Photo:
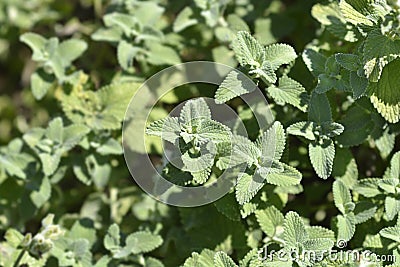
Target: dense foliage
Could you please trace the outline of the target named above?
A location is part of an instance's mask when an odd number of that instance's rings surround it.
[[[196,0],[190,1],[146,0],[81,0],[67,1],[45,0],[0,0],[0,266],[149,266],[219,267],[294,266],[400,266],[400,63],[400,3],[392,0],[328,0],[324,1],[264,0]],[[185,208],[166,205],[147,195],[132,179],[123,157],[122,124],[129,101],[145,80],[168,66],[196,60],[220,62],[241,71],[231,71],[219,87],[203,84],[190,84],[178,87],[160,99],[148,118],[146,146],[149,154],[165,178],[176,184],[190,187],[210,183],[218,178],[223,170],[244,165],[231,192],[215,202],[199,207]],[[275,121],[265,129],[258,125],[253,112],[239,98],[257,89],[245,80],[250,78],[263,92]],[[214,98],[219,105],[227,103],[244,123],[249,137],[238,136],[236,129],[214,120],[208,105],[200,96]],[[177,169],[162,157],[162,140],[179,146],[184,169]],[[340,257],[340,250],[371,251],[357,259]],[[215,157],[209,158],[199,153],[211,141],[215,146]],[[167,117],[168,113],[186,100],[178,117]],[[134,140],[124,144],[134,151],[140,150]],[[314,257],[306,257],[301,253],[311,251]],[[277,252],[264,257],[263,250]],[[255,112],[266,115],[265,109]]]

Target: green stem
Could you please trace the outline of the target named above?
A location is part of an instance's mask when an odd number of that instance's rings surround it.
[[[20,264],[20,262],[22,259],[26,250],[24,249],[22,249],[22,250],[18,256],[18,257],[15,262],[13,266],[14,267],[18,267]]]

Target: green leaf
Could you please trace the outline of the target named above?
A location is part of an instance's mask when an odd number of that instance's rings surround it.
[[[321,124],[324,122],[333,120],[332,119],[331,110],[329,102],[327,96],[323,94],[312,93],[308,109],[308,117],[309,121],[312,121]]]
[[[215,35],[219,41],[223,43],[230,42],[235,38],[238,31],[243,31],[250,32],[250,30],[246,22],[238,15],[233,13],[228,15],[226,19],[227,25],[222,26],[217,26],[215,29]],[[238,64],[237,63],[236,60],[234,65]],[[255,38],[259,41],[261,40],[257,38]]]
[[[23,139],[28,145],[29,147],[33,148],[37,145],[38,145],[41,140],[45,134],[46,130],[41,128],[33,128],[28,131],[28,132],[24,134]]]
[[[148,45],[149,51],[147,55],[147,60],[150,64],[157,65],[173,65],[181,63],[181,61],[180,57],[176,51],[172,48],[168,46],[155,42],[150,42],[152,43]]]
[[[163,241],[163,240],[160,235],[153,234],[149,232],[140,231],[129,235],[126,240],[126,246],[129,247],[133,254],[137,254],[149,252],[155,249],[161,245]]]
[[[276,228],[283,226],[284,221],[284,217],[280,211],[274,206],[271,206],[263,210],[257,210],[255,213],[257,221],[261,228],[263,232],[267,234],[267,236],[272,237],[274,237],[278,229]]]
[[[224,252],[220,251],[221,252],[217,252],[214,256],[214,266],[217,267],[237,267],[237,266],[231,258]]]
[[[290,45],[284,44],[274,44],[267,46],[265,49],[265,60],[266,60],[271,63],[272,67],[274,71],[278,69],[282,65],[291,63],[293,61],[297,58],[297,55],[295,51]]]
[[[239,174],[238,179],[236,186],[236,198],[239,204],[242,205],[250,201],[258,192],[263,186],[265,181],[265,179],[258,174],[256,173],[252,175],[246,173],[243,173]]]
[[[138,23],[137,19],[133,16],[126,14],[125,14],[114,12],[115,13],[106,14],[103,18],[104,24],[108,27],[116,26],[120,28],[124,33],[127,37],[131,36],[132,32],[138,27]]]
[[[223,214],[228,218],[233,221],[240,221],[240,213],[239,206],[235,200],[235,196],[234,193],[228,193],[223,197],[213,203],[219,212]]]
[[[113,138],[109,138],[108,140],[101,144],[101,146],[96,149],[96,153],[97,152],[102,155],[119,155],[123,153],[122,147],[120,142]]]
[[[309,156],[313,167],[319,177],[326,179],[331,175],[335,153],[335,148],[334,143],[330,140],[326,140],[323,144],[319,144],[315,142],[309,143]]]
[[[73,61],[83,54],[83,52],[87,49],[87,45],[85,41],[74,39],[70,39],[63,42],[57,47],[57,51],[62,57],[63,63],[64,61],[64,66],[67,66]]]
[[[194,126],[196,121],[207,120],[211,120],[211,112],[206,102],[203,98],[197,98],[199,99],[188,100],[183,107],[179,118],[181,122],[185,124],[193,127]]]
[[[396,178],[400,179],[400,152],[396,152],[393,156],[390,163],[390,174],[392,178],[396,179]]]
[[[82,139],[82,138],[90,132],[89,128],[83,125],[74,124],[68,126],[63,129],[63,135],[62,140],[63,148],[65,151],[69,150],[78,144]]]
[[[139,87],[139,84],[135,83],[114,83],[112,84],[101,88],[97,92],[89,91],[74,91],[69,95],[64,95],[61,101],[63,110],[68,118],[73,122],[87,125],[93,129],[119,129],[127,108],[132,96]]]
[[[58,80],[63,81],[66,79],[65,72],[65,68],[69,66],[65,66],[63,61],[62,60],[62,55],[55,54],[57,55],[52,56],[50,60],[47,63],[48,67],[50,67],[52,71],[52,72]]]
[[[15,139],[10,141],[8,145],[4,149],[0,148],[0,172],[2,176],[5,172],[9,175],[18,177],[22,179],[27,179],[27,173],[25,173],[30,163],[34,161],[35,159],[26,153],[22,152],[23,145],[23,141],[20,139]]]
[[[373,203],[365,201],[359,201],[361,202],[357,202],[354,211],[355,219],[355,223],[358,224],[363,223],[367,221],[372,218],[375,214],[377,210],[377,208]]]
[[[144,25],[140,33],[135,39],[135,40],[139,42],[143,40],[144,41],[146,41],[146,47],[152,50],[151,46],[156,45],[161,45],[161,48],[165,46],[160,44],[164,41],[164,35],[162,31],[152,26],[146,25]],[[160,53],[156,51],[155,51],[155,53]],[[152,55],[147,55],[150,56]]]
[[[35,187],[30,194],[30,197],[33,203],[36,207],[36,208],[40,208],[50,199],[51,195],[51,185],[49,180],[46,176],[41,179],[39,186],[38,184],[36,189]]]
[[[302,122],[298,122],[291,125],[287,128],[287,133],[289,134],[298,136],[302,136],[309,140],[315,140],[316,138],[314,134],[315,129],[317,125],[316,124],[316,123],[308,121],[300,121]]]
[[[132,96],[139,86],[137,83],[113,83],[113,84],[103,87],[98,91],[98,95],[102,105],[103,109],[103,114],[115,117],[118,121],[122,120],[125,114],[127,105],[130,101]]]
[[[370,97],[372,103],[377,110],[388,122],[393,123],[397,123],[400,119],[400,91],[397,86],[400,82],[400,76],[397,74],[400,70],[400,60],[395,60],[384,67],[381,77],[378,82],[370,82],[367,90]]]
[[[386,196],[385,201],[385,213],[388,219],[389,220],[393,220],[398,213],[400,213],[400,200],[390,196]]]
[[[76,240],[83,239],[89,244],[86,246],[90,247],[94,245],[97,240],[96,231],[94,224],[92,220],[87,218],[83,218],[76,221],[75,222],[69,232],[67,232],[67,237]]]
[[[300,184],[302,178],[302,174],[299,171],[292,167],[286,164],[282,163],[279,164],[284,167],[282,172],[274,173],[269,173],[266,177],[267,182],[274,185],[281,186],[287,186]]]
[[[106,28],[98,28],[91,36],[92,39],[96,41],[101,41],[112,42],[116,43],[120,41],[123,37],[123,30],[116,26],[112,26],[114,27]]]
[[[54,214],[49,214],[41,220],[42,227],[46,227],[45,228],[49,226],[54,224]]]
[[[285,242],[285,248],[293,248],[297,249],[299,244],[303,243],[308,239],[308,235],[303,221],[297,213],[291,211],[286,214],[284,222],[284,229],[283,238]]]
[[[352,146],[359,145],[367,139],[371,132],[374,126],[374,122],[372,121],[371,114],[369,110],[357,104],[350,107],[343,118],[339,121],[344,127],[344,132],[340,136],[336,137],[337,142],[344,146]]]
[[[205,18],[206,24],[211,27],[215,27],[218,23],[218,19],[220,18],[220,5],[217,1],[216,3],[212,3],[208,9],[206,10],[201,11],[201,15]]]
[[[261,65],[261,67],[258,67],[253,70],[249,71],[249,75],[253,76],[254,74],[256,78],[260,78],[267,84],[274,83],[277,81],[277,77],[274,71],[272,64],[268,61],[264,61]]]
[[[268,87],[267,91],[275,101],[278,105],[283,105],[286,103],[290,104],[304,112],[306,112],[309,100],[309,96],[306,91],[304,87],[298,82],[292,79],[285,75],[279,79],[279,86],[272,85]]]
[[[368,79],[364,78],[366,77],[361,77],[355,72],[351,72],[350,75],[350,85],[352,89],[353,93],[353,98],[356,99],[360,98],[360,97],[365,95],[366,90],[368,86]]]
[[[115,251],[112,256],[113,256],[114,259],[122,259],[128,257],[131,253],[130,248],[126,246],[122,248],[119,248],[121,249]]]
[[[220,26],[215,28],[215,37],[222,43],[229,43],[233,41],[236,37],[237,30],[238,31],[251,31],[248,29],[243,29],[233,30],[229,28],[229,25],[225,27]],[[232,62],[233,63],[232,65],[228,64],[228,65],[233,67],[237,65],[237,63],[236,59],[233,59]],[[234,52],[232,51],[233,52],[232,55],[234,55]],[[228,51],[225,52],[229,53]]]
[[[400,228],[398,224],[396,226],[390,227],[385,228],[380,231],[379,234],[383,237],[394,241],[398,243],[400,243]]]
[[[217,90],[215,94],[216,103],[221,104],[230,100],[238,96],[249,93],[255,90],[258,87],[248,77],[241,72],[236,70],[232,70],[223,81]]]
[[[348,203],[352,203],[352,199],[351,196],[350,191],[341,181],[337,180],[333,183],[333,193],[335,206],[337,207],[342,214],[345,214],[349,212],[346,208],[348,205]]]
[[[53,78],[47,73],[52,73],[61,82],[67,81],[67,78],[65,74],[65,69],[70,66],[71,62],[81,55],[87,47],[86,43],[80,40],[72,39],[63,42],[59,45],[59,38],[53,37],[47,40],[38,35],[31,33],[26,34],[21,37],[21,40],[32,46],[33,52],[33,60],[40,62],[46,69],[47,74],[43,72],[40,74],[39,72],[44,70],[42,69],[38,70],[40,76],[34,75],[32,81],[33,92],[37,98],[41,98],[48,89]]]
[[[57,154],[52,155],[44,153],[41,153],[38,155],[41,161],[44,174],[47,176],[49,176],[53,174],[55,172],[59,165],[60,161],[60,154],[57,153]]]
[[[283,163],[280,162],[275,160],[272,160],[267,157],[265,157],[261,156],[258,163],[256,161],[255,165],[257,166],[256,171],[256,172],[262,176],[262,177],[267,178],[267,175],[277,173],[282,173],[284,172],[284,168]]]
[[[11,228],[7,230],[4,236],[4,237],[7,241],[12,247],[16,248],[20,245],[23,240],[24,236],[19,232],[16,230],[12,228]]]
[[[207,167],[199,171],[191,171],[192,176],[194,181],[199,184],[203,184],[209,179],[211,172],[211,166],[209,167]],[[212,163],[208,164],[211,165]],[[187,167],[186,164],[185,167]]]
[[[379,81],[384,67],[394,59],[400,55],[400,40],[392,39],[382,33],[380,29],[376,29],[369,32],[367,37],[364,42],[363,57],[364,69],[366,76],[370,81],[375,83]],[[391,78],[397,78],[396,76]]]
[[[324,228],[320,226],[311,226],[306,228],[308,235],[310,239],[329,239],[334,241],[335,239],[335,233],[331,230]]]
[[[382,179],[378,182],[378,186],[382,189],[388,193],[392,194],[396,194],[397,188],[396,188],[399,183],[399,179],[395,178],[389,178],[387,179]]]
[[[124,70],[128,70],[133,66],[133,62],[135,57],[138,53],[140,50],[140,48],[134,46],[123,40],[118,43],[117,52],[117,56],[118,62]]]
[[[247,65],[258,68],[264,62],[265,58],[265,50],[258,41],[247,32],[245,31],[239,31],[236,37],[232,43],[232,47],[235,53],[236,58],[242,66],[247,66]]]
[[[208,2],[209,3],[207,0],[194,0],[194,2],[198,8],[202,9],[204,10],[209,8]]]
[[[285,26],[275,28],[279,23],[287,20],[288,18],[285,16],[281,18],[274,18],[270,17],[259,17],[255,19],[254,24],[254,35],[258,41],[259,40],[262,45],[267,45],[275,43],[280,39],[285,36],[291,33],[294,27],[283,27]],[[273,29],[277,29],[276,32],[273,32]]]
[[[3,170],[7,171],[8,174],[12,176],[14,175],[22,179],[26,179],[26,175],[23,170],[19,165],[15,163],[18,162],[18,158],[10,155],[0,155],[0,162]]]
[[[348,189],[354,190],[354,188],[357,184],[359,180],[358,179],[359,173],[357,164],[352,154],[349,149],[343,148],[339,148],[336,152],[333,168],[332,174],[336,179],[341,181]]]
[[[48,128],[44,131],[43,129],[34,129],[25,135],[24,139],[28,144],[38,155],[41,161],[44,174],[48,176],[52,175],[57,169],[61,159],[61,155],[72,148],[81,141],[84,136],[90,131],[88,127],[81,125],[71,125],[64,128],[62,118],[58,117],[49,122]]]
[[[240,16],[236,14],[232,13],[227,16],[228,27],[233,31],[236,33],[238,31],[245,31],[250,32],[250,31],[249,27],[244,19]]]
[[[35,33],[31,33],[27,32],[29,33],[25,33],[20,36],[20,41],[25,43],[31,48],[33,52],[32,57],[33,60],[38,61],[45,60],[46,57],[44,53],[44,50],[47,40],[41,36]]]
[[[232,165],[230,165],[233,148],[233,143],[229,142],[221,142],[216,144],[217,153],[217,157],[216,166],[218,169],[223,170],[228,168]]]
[[[350,4],[346,1],[345,0],[341,0],[339,4],[340,9],[347,21],[355,25],[364,24],[362,25],[372,26],[375,24],[370,20],[363,14],[361,13],[355,8]],[[368,7],[366,5],[367,1],[350,1],[352,2],[362,3],[364,4],[362,8],[365,9]]]
[[[59,45],[59,39],[56,37],[52,37],[48,39],[45,45],[45,48],[44,48],[51,59],[53,56],[57,56],[56,52]]]
[[[337,236],[337,240],[341,240],[348,241],[352,238],[355,232],[355,219],[353,213],[342,216],[344,215],[338,215],[337,218],[337,225],[338,231]]]
[[[74,173],[79,180],[85,184],[90,185],[93,181],[97,188],[104,188],[108,181],[110,176],[111,170],[111,165],[106,162],[101,164],[97,158],[98,156],[94,154],[91,154],[85,158],[84,161],[79,157],[74,164],[73,169]]]
[[[197,127],[195,136],[197,140],[198,141],[202,143],[205,142],[212,142],[215,144],[222,142],[227,142],[231,141],[232,138],[230,128],[219,122],[207,119],[203,120],[201,120],[201,121]]]
[[[331,138],[340,135],[344,130],[344,126],[339,123],[333,122],[323,122],[321,126],[321,132],[324,136],[331,137]]]
[[[109,266],[109,264],[111,260],[112,259],[108,256],[104,256],[102,257],[97,261],[95,265],[92,266],[96,267],[105,267]]]
[[[165,140],[174,144],[175,144],[180,136],[181,128],[180,124],[179,123],[178,118],[174,117],[167,117],[165,118],[151,123],[146,129],[146,133],[150,135],[158,136]]]
[[[386,158],[390,155],[394,148],[396,135],[394,132],[393,134],[388,126],[387,128],[383,130],[383,131],[379,137],[375,137],[374,139],[376,147],[379,149],[381,157]]]
[[[214,258],[215,252],[208,249],[204,249],[200,254],[196,252],[193,252],[190,258],[187,259],[184,264],[183,267],[205,267],[214,266]]]
[[[285,148],[286,139],[286,135],[282,125],[278,120],[272,126],[257,139],[256,144],[260,150],[263,157],[271,158],[274,160],[278,161],[281,159],[283,152]]]
[[[83,238],[78,238],[80,239],[77,239],[72,242],[71,251],[72,252],[74,256],[73,257],[79,261],[84,261],[85,257],[92,256],[89,254],[88,256],[88,253],[90,253],[89,241]]]
[[[360,60],[358,56],[353,54],[349,54],[337,53],[339,54],[335,54],[335,58],[337,63],[338,63],[344,68],[350,71],[354,71],[355,72],[360,68],[361,64]]]
[[[257,209],[259,205],[256,201],[252,201],[254,202],[250,202],[243,204],[240,208],[242,209],[240,210],[241,216],[242,218],[246,218],[254,213]]]
[[[314,91],[319,94],[321,94],[325,93],[335,87],[336,83],[336,79],[329,76],[330,75],[324,74],[320,74],[318,77],[318,83]]]
[[[126,3],[127,8],[132,15],[139,20],[140,23],[144,25],[153,25],[157,23],[162,19],[161,17],[165,11],[165,7],[160,5],[160,3],[149,1],[133,1],[135,2],[130,2]]]
[[[212,53],[212,57],[214,61],[214,62],[223,64],[228,66],[233,67],[237,66],[237,62],[235,58],[234,57],[234,52],[225,46],[223,45],[219,45],[221,46],[214,47],[211,52]]]
[[[92,255],[89,250],[88,241],[82,238],[77,238],[76,240],[72,240],[68,238],[66,238],[55,244],[55,246],[52,251],[52,254],[58,259],[60,266],[71,266],[76,263],[81,264],[86,261],[86,263],[90,260]],[[87,258],[90,257],[90,259]]]
[[[305,250],[317,252],[321,252],[325,253],[326,251],[331,249],[334,245],[334,241],[332,239],[326,238],[318,238],[314,239],[310,239],[306,240],[303,244]]]
[[[164,267],[164,264],[159,260],[155,258],[150,257],[146,257],[145,262],[145,266],[148,267]]]
[[[179,32],[193,25],[197,24],[197,19],[193,18],[194,13],[192,9],[188,6],[185,7],[185,8],[181,10],[181,11],[177,16],[173,24],[173,31],[175,32]]]
[[[363,243],[363,247],[370,248],[383,248],[381,236],[378,234],[374,235],[366,235],[365,239]]]
[[[61,144],[63,143],[63,137],[64,133],[63,132],[64,130],[62,118],[58,117],[49,122],[46,132],[46,134],[47,138],[56,143]]]
[[[313,48],[308,48],[306,49],[305,49],[302,55],[303,60],[305,63],[310,72],[316,77],[317,77],[321,74],[325,73],[325,64],[327,59],[325,56],[318,52]]]
[[[32,74],[31,79],[31,87],[33,96],[38,100],[42,99],[44,96],[52,86],[54,81],[54,78],[50,75],[46,73],[41,69],[38,70]]]
[[[259,157],[261,156],[261,152],[259,148],[253,143],[250,140],[243,138],[243,141],[239,143],[234,145],[232,154],[230,160],[230,162],[231,166],[235,166],[240,164],[243,163],[247,163],[248,166],[250,166],[257,162],[258,162]]]
[[[350,42],[356,42],[358,39],[359,31],[354,27],[347,23],[344,17],[340,11],[338,1],[333,1],[335,2],[330,2],[326,4],[317,4],[312,7],[311,13],[315,19],[319,21],[323,25],[324,25],[329,32],[338,38]]]
[[[239,266],[242,267],[246,267],[253,266],[250,264],[254,264],[256,260],[257,261],[261,262],[258,258],[258,252],[256,248],[254,248],[248,252],[247,253],[239,262]]]
[[[355,185],[354,190],[360,194],[368,198],[371,198],[376,196],[380,194],[381,192],[378,187],[378,184],[381,179],[379,178],[366,178],[368,179],[363,179],[359,180],[357,184]]]
[[[108,229],[107,233],[104,238],[104,247],[111,252],[114,253],[120,250],[120,232],[119,228],[117,224],[112,224]]]

